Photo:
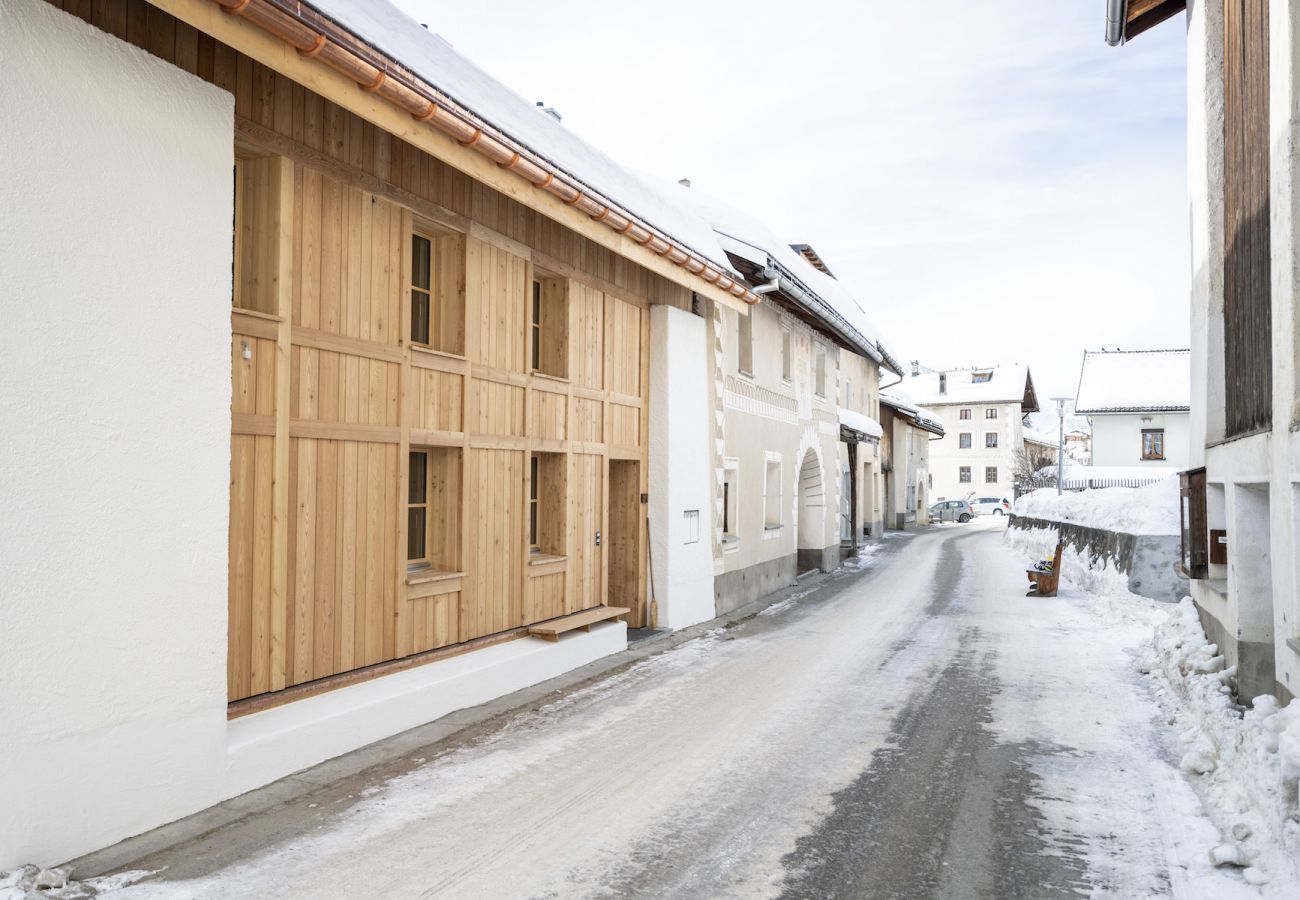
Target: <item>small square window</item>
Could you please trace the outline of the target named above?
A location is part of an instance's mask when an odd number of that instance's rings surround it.
[[[996,484],[998,481],[998,467],[994,466],[986,467],[985,474],[985,482],[989,484]]]
[[[985,448],[998,448],[998,433],[994,432],[986,432],[985,437]]]
[[[959,409],[959,420],[970,420],[972,417],[972,409]]]
[[[959,467],[959,483],[971,483],[972,479],[971,471],[971,467],[967,466]]]
[[[998,410],[995,408],[986,408],[985,412],[985,416],[986,420],[993,420],[998,418]]]
[[[972,437],[971,433],[959,433],[959,449],[970,449],[972,446]]]

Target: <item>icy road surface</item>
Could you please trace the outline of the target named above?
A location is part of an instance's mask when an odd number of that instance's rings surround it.
[[[295,898],[724,897],[1254,897],[1237,875],[1211,869],[1205,855],[1217,838],[1177,762],[1171,736],[1130,654],[1149,633],[1150,613],[1129,615],[1067,590],[1056,600],[1025,598],[1024,562],[1004,546],[1001,518],[884,540],[861,568],[848,567],[745,622],[687,643],[412,757],[399,776],[350,779],[136,864],[159,873],[113,897]]]

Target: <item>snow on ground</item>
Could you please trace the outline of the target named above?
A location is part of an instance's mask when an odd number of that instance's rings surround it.
[[[1271,696],[1256,698],[1253,710],[1244,710],[1232,701],[1230,684],[1235,674],[1206,638],[1190,598],[1173,609],[1127,592],[1126,579],[1107,563],[1082,558],[1066,548],[1061,597],[1110,625],[1112,636],[1135,630],[1144,636],[1132,665],[1147,677],[1168,729],[1172,730],[1177,763],[1196,796],[1189,798],[1167,771],[1147,772],[1156,783],[1164,782],[1168,807],[1189,814],[1201,809],[1213,827],[1190,827],[1174,842],[1184,886],[1196,897],[1300,897],[1300,809],[1297,805],[1297,781],[1300,777],[1300,700],[1281,710]],[[1079,793],[1061,790],[1063,806],[1055,813],[1077,831],[1089,833],[1088,820],[1098,801],[1121,802],[1126,773],[1112,769],[1111,778],[1090,785],[1084,772],[1078,778]],[[1054,529],[1009,529],[1006,543],[1029,560],[1045,558],[1056,546]],[[1056,784],[1069,785],[1068,760],[1046,758]],[[1080,723],[1087,731],[1102,732],[1107,717],[1099,712],[1094,726]],[[1241,883],[1222,878],[1224,871],[1241,871]],[[1125,698],[1101,697],[1102,705],[1123,702]]]
[[[1280,709],[1273,696],[1254,697],[1253,708],[1244,711],[1232,701],[1230,685],[1235,673],[1205,636],[1192,601],[1186,598],[1156,630],[1149,648],[1137,665],[1158,685],[1157,694],[1185,750],[1179,765],[1192,776],[1209,814],[1223,835],[1211,852],[1218,863],[1241,867],[1247,882],[1272,886],[1275,896],[1300,897],[1300,810],[1297,806],[1297,781],[1300,777],[1300,700]]]
[[[1136,489],[1118,487],[1065,493],[1059,496],[1054,488],[1039,489],[1016,499],[1014,514],[1139,535],[1171,535],[1179,533],[1179,480],[1175,473],[1157,483]]]

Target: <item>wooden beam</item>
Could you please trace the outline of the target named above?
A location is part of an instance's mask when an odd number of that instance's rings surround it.
[[[547,192],[536,189],[525,180],[505,170],[441,132],[423,124],[328,67],[300,54],[297,50],[243,19],[223,13],[221,6],[211,0],[148,0],[151,4],[304,86],[308,89],[454,167],[504,195],[661,276],[734,309],[746,311],[748,304],[595,220]]]

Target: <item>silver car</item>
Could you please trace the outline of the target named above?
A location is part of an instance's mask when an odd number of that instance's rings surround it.
[[[929,507],[930,522],[958,522],[963,523],[971,521],[975,514],[970,504],[965,500],[948,500],[935,503]]]

